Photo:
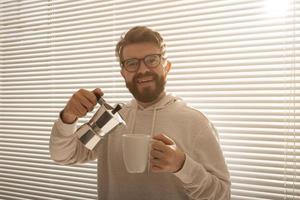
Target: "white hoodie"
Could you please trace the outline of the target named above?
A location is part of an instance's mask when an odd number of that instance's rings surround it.
[[[179,99],[167,94],[157,103],[145,109],[139,107],[134,99],[119,112],[123,117],[129,127],[119,126],[106,136],[106,138],[100,141],[93,151],[88,150],[78,139],[77,135],[73,134],[76,129],[76,122],[73,124],[64,124],[60,118],[54,123],[50,140],[50,148],[51,158],[55,161],[61,164],[67,164],[82,163],[97,159],[98,161],[98,200],[185,200],[189,199],[206,200],[226,200],[230,199],[230,176],[219,144],[217,140],[217,134],[211,123],[201,112],[189,107]],[[133,174],[127,172],[123,160],[122,153],[121,134],[128,133],[140,133],[153,135],[164,133],[175,141],[176,145],[186,153],[186,159],[182,169],[176,173],[158,173],[148,172]]]

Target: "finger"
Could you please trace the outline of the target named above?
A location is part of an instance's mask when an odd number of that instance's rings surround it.
[[[100,88],[97,88],[92,91],[92,92],[97,98],[97,99],[104,95],[104,94]]]
[[[68,103],[65,109],[64,110],[65,114],[69,114],[74,115],[77,117],[81,117],[82,116],[87,112],[87,108],[81,105],[81,104],[77,98],[78,97],[73,96]]]
[[[97,102],[97,98],[95,94],[92,92],[82,89],[80,91],[80,96],[84,97],[85,98],[94,106],[95,106]]]
[[[152,145],[152,150],[156,150],[162,152],[168,151],[167,150],[168,147],[162,142],[160,141],[155,140],[157,141],[153,141],[151,147]]]
[[[154,172],[163,172],[163,169],[157,166],[151,166],[151,171]]]
[[[76,95],[75,97],[77,101],[80,105],[78,106],[81,106],[85,108],[87,113],[89,111],[90,111],[94,108],[94,104],[87,98],[85,97],[87,96],[80,95]]]
[[[152,157],[150,159],[150,163],[153,165],[157,166],[161,168],[165,168],[163,167],[167,166],[168,162],[167,161],[163,159],[160,159]]]
[[[151,150],[150,155],[154,158],[160,159],[164,158],[164,154],[160,151],[156,150]]]
[[[163,169],[161,165],[160,167],[159,160],[157,160],[151,159],[150,162],[150,168],[153,169],[153,168],[160,169],[160,170]]]
[[[152,172],[167,172],[167,167],[163,165],[159,164],[150,164],[150,168]]]
[[[164,134],[160,134],[153,136],[153,139],[161,141],[165,144],[168,145],[173,145],[174,144],[173,140]]]
[[[151,157],[150,161],[152,165],[154,165],[159,166],[160,162],[160,160],[154,157]]]
[[[77,104],[79,105],[75,105],[73,108],[74,111],[73,111],[77,117],[81,117],[85,116],[85,115],[87,112],[86,108],[79,103]]]

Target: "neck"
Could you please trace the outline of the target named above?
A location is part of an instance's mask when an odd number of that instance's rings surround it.
[[[153,101],[149,102],[143,102],[137,101],[137,104],[142,107],[145,108],[146,108],[153,105],[159,101],[165,96],[167,95],[165,94],[167,93],[163,92]]]

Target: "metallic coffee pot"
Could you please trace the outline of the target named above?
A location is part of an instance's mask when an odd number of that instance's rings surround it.
[[[118,112],[121,108],[122,108],[120,104],[118,104],[114,107],[113,107],[106,103],[104,99],[101,96],[98,100],[100,107],[89,121],[78,128],[75,133],[78,135],[79,139],[85,146],[86,147],[91,150],[95,147],[102,138],[111,131],[117,126],[122,124],[126,126],[126,123]]]

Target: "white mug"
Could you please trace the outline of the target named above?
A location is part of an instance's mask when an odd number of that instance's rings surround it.
[[[150,135],[142,134],[126,134],[122,135],[122,142],[123,158],[126,168],[129,173],[143,173],[145,170],[148,163],[149,155],[149,150],[151,138]]]

